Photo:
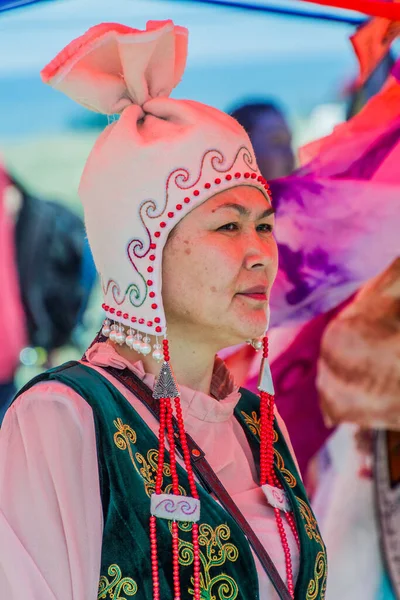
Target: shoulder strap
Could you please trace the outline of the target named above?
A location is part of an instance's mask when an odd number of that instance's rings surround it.
[[[242,530],[253,550],[259,559],[281,600],[292,600],[287,588],[269,555],[261,543],[253,530],[205,458],[205,454],[192,438],[186,434],[193,469],[199,479],[207,490],[213,493],[220,503],[236,522]],[[110,367],[104,367],[107,371],[133,393],[150,411],[159,421],[159,404],[153,397],[150,388],[145,384],[128,369],[121,370]],[[179,443],[179,437],[176,432],[176,445],[181,455],[184,456]],[[178,432],[178,423],[174,422],[175,431]]]

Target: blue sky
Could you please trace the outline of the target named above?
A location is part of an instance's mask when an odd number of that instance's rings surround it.
[[[356,73],[357,66],[348,37],[355,30],[352,26],[309,20],[274,16],[258,12],[243,11],[177,0],[59,0],[35,5],[0,15],[0,136],[7,136],[42,133],[55,133],[65,130],[84,111],[71,101],[41,83],[39,72],[64,46],[91,26],[102,21],[116,21],[140,28],[144,27],[147,20],[172,18],[175,23],[189,27],[189,52],[187,68],[182,82],[174,93],[176,97],[192,98],[225,109],[245,98],[266,97],[279,100],[291,116],[308,114],[315,105],[337,101],[340,87]],[[268,0],[269,4],[295,7],[315,11],[316,7],[296,0]]]
[[[59,50],[74,37],[79,35],[92,25],[102,21],[119,21],[139,28],[144,26],[147,19],[160,19],[171,18],[178,24],[188,26],[190,30],[190,64],[205,64],[211,62],[222,64],[235,62],[247,63],[252,60],[258,60],[261,55],[270,61],[295,54],[297,58],[339,55],[352,57],[347,36],[353,29],[342,25],[288,18],[282,18],[256,12],[248,12],[172,0],[85,0],[60,0],[55,2],[39,4],[0,15],[0,74],[37,72]],[[284,6],[299,6],[306,10],[315,10],[315,6],[288,0],[268,0],[269,4]]]

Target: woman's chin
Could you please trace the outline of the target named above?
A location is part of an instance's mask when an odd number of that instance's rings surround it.
[[[243,324],[243,326],[238,333],[242,342],[263,337],[264,336],[268,326],[268,322],[265,317],[257,322],[249,324],[250,323]]]

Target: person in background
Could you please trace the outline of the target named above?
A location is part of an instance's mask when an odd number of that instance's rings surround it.
[[[75,326],[81,321],[95,282],[95,268],[87,241],[82,220],[67,208],[58,203],[37,198],[3,167],[0,172],[0,290],[3,322],[0,343],[0,424],[16,389],[15,376],[20,363],[20,353],[25,347],[40,348],[46,364],[50,364],[52,352],[70,343]]]
[[[230,111],[230,115],[238,121],[246,131],[251,139],[261,173],[268,181],[289,175],[295,168],[295,159],[292,144],[292,134],[286,119],[280,108],[273,101],[264,101],[243,103]]]
[[[20,196],[12,186],[10,179],[4,167],[0,164],[0,303],[2,307],[1,316],[0,359],[0,424],[6,408],[15,392],[14,375],[18,365],[20,352],[27,342],[27,337],[25,313],[22,302],[19,283],[15,243],[15,226],[16,214],[19,209],[20,201]]]

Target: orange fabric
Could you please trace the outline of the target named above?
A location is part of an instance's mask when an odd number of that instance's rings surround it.
[[[392,43],[400,34],[400,21],[391,21],[387,19],[378,17],[369,21],[364,25],[358,29],[356,33],[350,38],[359,62],[360,72],[355,85],[359,87],[364,84],[389,51]]]

